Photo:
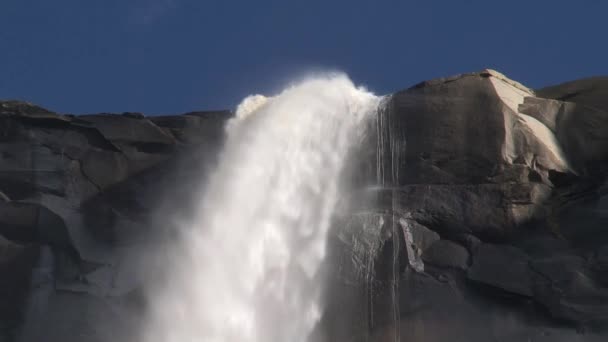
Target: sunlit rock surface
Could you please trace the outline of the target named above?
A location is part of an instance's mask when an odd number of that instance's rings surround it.
[[[320,341],[605,341],[608,336],[608,215],[608,80],[604,77],[581,80],[534,91],[494,71],[483,71],[420,83],[387,98],[356,158],[361,167],[352,173],[356,187],[335,219],[328,266],[333,276],[327,292],[328,307],[315,337]],[[0,341],[128,341],[147,305],[141,293],[148,280],[147,260],[163,253],[163,240],[172,233],[169,217],[188,216],[207,169],[212,168],[222,144],[225,123],[231,112],[201,112],[172,116],[148,117],[135,113],[74,116],[57,114],[24,102],[6,101],[0,103]]]

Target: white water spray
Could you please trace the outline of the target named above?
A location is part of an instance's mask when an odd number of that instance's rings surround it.
[[[360,88],[356,88],[346,76],[339,74],[313,78],[290,87],[275,97],[251,96],[245,99],[238,108],[236,117],[228,123],[226,144],[200,203],[198,216],[195,222],[186,226],[171,262],[165,285],[154,295],[150,315],[142,340],[149,342],[306,342],[321,316],[323,309],[321,293],[324,286],[320,270],[326,254],[326,243],[333,212],[339,197],[339,182],[350,149],[364,129],[366,116],[377,108],[378,98]]]

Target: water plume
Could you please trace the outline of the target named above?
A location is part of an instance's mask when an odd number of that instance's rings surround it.
[[[380,99],[355,85],[342,73],[314,77],[293,85],[272,98],[256,95],[244,99],[226,127],[226,141],[216,169],[211,175],[200,200],[195,220],[181,227],[179,242],[172,247],[169,271],[161,285],[152,292],[150,310],[142,338],[146,342],[306,342],[323,312],[322,292],[325,284],[320,271],[326,256],[327,238],[333,215],[340,197],[340,179],[343,174],[348,154],[364,132],[365,120],[375,111]]]

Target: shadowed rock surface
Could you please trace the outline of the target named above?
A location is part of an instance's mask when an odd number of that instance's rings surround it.
[[[231,116],[229,112],[203,112],[148,118],[135,113],[75,116],[55,114],[36,106],[21,102],[0,102],[0,300],[0,341],[107,341],[125,338],[137,323],[136,318],[141,312],[140,297],[144,271],[140,261],[158,248],[159,242],[173,223],[167,215],[169,211],[177,217],[185,217],[196,193],[192,189],[199,188],[205,169],[211,167],[222,140],[224,122]]]
[[[350,204],[337,215],[330,248],[328,308],[319,328],[319,339],[330,341],[605,341],[608,336],[608,140],[608,79],[596,77],[534,91],[490,69],[484,71],[424,82],[387,97],[356,160],[355,189],[344,201]],[[224,122],[232,115],[227,112],[201,112],[172,116],[149,117],[136,113],[75,116],[57,114],[24,102],[6,101],[0,103],[0,341],[128,341],[145,309],[144,287],[157,272],[149,259],[160,256],[176,225],[171,218],[187,216],[222,143]]]

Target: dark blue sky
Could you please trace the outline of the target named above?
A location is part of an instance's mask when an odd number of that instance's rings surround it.
[[[558,1],[468,1],[462,0],[428,1],[291,0],[273,1],[240,0],[0,0],[0,97],[27,100],[59,112],[75,113],[139,111],[150,114],[173,113],[204,109],[231,108],[249,93],[273,93],[292,78],[311,70],[338,69],[346,72],[357,82],[380,94],[392,92],[426,79],[492,67],[529,86],[536,87],[588,76],[608,73],[608,0]]]

